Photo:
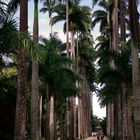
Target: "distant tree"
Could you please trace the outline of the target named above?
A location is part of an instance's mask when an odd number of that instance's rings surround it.
[[[106,136],[107,132],[107,127],[106,122],[107,124],[106,117],[103,118],[103,120],[102,118],[100,123],[103,130],[103,132]]]

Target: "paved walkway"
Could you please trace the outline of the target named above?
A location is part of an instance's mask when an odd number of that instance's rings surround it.
[[[84,139],[82,140],[97,140],[97,137],[89,137]],[[103,140],[108,140],[105,136]]]

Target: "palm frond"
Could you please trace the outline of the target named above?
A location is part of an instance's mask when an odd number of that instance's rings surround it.
[[[20,4],[20,0],[10,0],[8,4],[8,12],[16,12],[17,9]]]
[[[98,5],[107,11],[108,7],[108,3],[104,0],[103,0],[101,1],[100,1]]]
[[[52,26],[58,22],[61,21],[65,21],[65,17],[61,16],[55,16],[54,18],[53,16],[50,22],[50,23]]]
[[[92,7],[94,7],[97,3],[99,0],[92,0]]]
[[[40,9],[40,12],[45,13],[49,10],[48,8],[44,7]]]

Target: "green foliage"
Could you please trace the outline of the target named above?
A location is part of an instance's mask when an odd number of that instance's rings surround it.
[[[11,12],[16,12],[17,9],[20,3],[20,0],[10,0],[8,4],[8,10],[9,14]]]
[[[95,115],[91,115],[92,121],[92,128],[94,132],[95,130],[95,128],[100,126],[102,124],[100,124],[102,119]]]
[[[104,135],[107,135],[107,124],[106,126],[107,122],[106,117],[104,117],[101,121],[100,123],[103,130]]]
[[[100,8],[102,9],[94,11],[92,15],[93,19],[92,24],[92,28],[93,28],[98,24],[96,23],[100,23],[100,32],[102,32],[103,31],[105,26],[108,26],[108,21],[107,20],[108,12],[107,14],[108,10],[108,3],[106,1],[102,0],[100,2],[99,0],[98,6],[102,7]]]
[[[12,47],[11,43],[16,43],[16,39],[15,38],[17,37],[14,37],[16,33],[16,22],[12,17],[8,17],[6,14],[2,23],[1,21],[0,32],[0,43],[1,41],[0,46],[0,52],[6,52],[8,49],[8,52],[11,48],[12,50]]]
[[[62,96],[60,98],[60,95],[58,99],[57,97],[56,104],[56,109],[57,123],[56,121],[57,125],[57,137],[59,137],[62,139],[60,140],[65,140],[66,136],[66,121],[65,117],[67,108],[66,103],[66,98]]]
[[[40,12],[45,13],[48,11],[49,15],[49,17],[51,17],[53,12],[53,9],[55,5],[55,1],[53,0],[44,0],[46,1],[42,0],[44,1],[43,6],[44,7],[40,9]]]
[[[17,31],[17,27],[16,20],[12,17],[6,16],[4,21],[3,22],[2,24],[1,22],[0,35],[0,53],[16,53],[18,48],[23,44],[24,44],[24,47],[29,50],[29,49],[34,48],[38,48],[34,46],[38,46],[35,44],[34,44],[30,37],[27,33]],[[36,53],[31,53],[34,54]],[[35,49],[31,49],[33,50]]]
[[[94,6],[101,0],[92,0],[92,5],[94,9]]]
[[[99,118],[95,115],[90,116],[92,117],[92,131],[95,131],[95,128],[99,126],[100,126],[100,118]]]
[[[7,4],[1,1],[0,2],[0,90],[1,88],[0,95],[0,104],[3,105],[7,105],[12,103],[15,104],[16,94],[16,83],[17,73],[16,68],[12,59],[13,55],[14,52],[15,54],[15,45],[13,45],[16,41],[14,42],[15,38],[14,37],[16,32],[17,35],[17,31],[16,29],[17,27],[15,19],[13,19],[13,16],[7,14],[6,7],[7,9]]]
[[[85,78],[88,83],[88,85],[91,91],[95,91],[95,84],[94,86],[95,78],[95,70],[96,72],[94,63],[95,57],[95,51],[93,47],[93,43],[94,43],[92,35],[89,33],[86,34],[85,32],[83,35],[82,33],[79,39],[79,55],[80,59],[79,62],[80,60],[79,64],[81,68],[82,66],[85,70]]]
[[[131,86],[131,82],[132,78],[131,72],[132,74],[131,66],[130,51],[129,43],[121,42],[121,53],[119,52],[110,51],[109,44],[109,34],[107,35],[108,34],[104,32],[97,38],[99,42],[96,46],[97,50],[97,56],[98,60],[97,62],[99,66],[99,68],[97,74],[97,79],[98,83],[102,86],[98,94],[99,98],[100,96],[99,100],[101,101],[101,105],[105,105],[109,102],[113,102],[119,93],[121,95],[122,83],[128,84],[130,88]],[[115,69],[111,67],[111,63],[114,63],[115,65]],[[107,30],[105,29],[104,29],[105,31]]]
[[[91,116],[92,120],[92,131],[95,132],[96,132],[98,128],[101,128],[104,134],[106,135],[107,133],[106,122],[107,124],[106,119],[106,117],[102,118],[97,117],[99,116],[93,115]]]
[[[61,55],[61,51],[60,53],[61,48],[61,44],[62,44],[59,39],[58,41],[57,39],[52,37],[50,40],[44,39],[43,40],[44,45],[42,47],[43,50],[42,55],[42,61],[40,64],[40,74],[41,78],[42,78],[48,83],[50,87],[51,93],[56,94],[54,93],[60,94],[64,94],[64,96],[69,96],[78,94],[77,93],[77,89],[75,83],[78,77],[72,70],[67,67],[69,65],[73,62],[66,58],[66,56]]]
[[[9,102],[13,102],[11,103],[15,102],[15,98],[16,94],[15,95],[16,91],[16,81],[17,75],[16,68],[12,67],[7,67],[9,68],[3,68],[1,73],[0,80],[0,85],[1,89],[0,94],[0,104],[8,104]],[[8,99],[12,98],[11,99],[11,100]]]
[[[74,30],[73,31],[79,30],[80,31],[87,31],[91,26],[90,9],[89,7],[85,6],[80,6],[79,3],[71,1],[69,1],[69,29],[70,31]],[[55,6],[53,10],[54,14],[55,12],[56,14],[51,20],[51,24],[53,25],[60,21],[65,21],[66,19],[66,8],[65,4],[60,3],[56,5]],[[64,33],[66,30],[66,23],[64,23]]]

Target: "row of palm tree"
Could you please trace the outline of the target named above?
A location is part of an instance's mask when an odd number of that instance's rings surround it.
[[[38,45],[38,1],[34,1],[34,21],[33,38],[33,42],[28,36],[27,27],[27,1],[10,1],[8,9],[8,13],[16,9],[18,2],[20,5],[20,29],[23,33],[19,34],[19,40],[18,45],[20,45],[19,49],[19,53],[17,58],[18,62],[18,67],[17,71],[18,79],[18,89],[16,105],[16,113],[15,132],[14,139],[41,139],[44,135],[45,139],[55,139],[57,133],[61,132],[61,138],[65,139],[70,133],[69,139],[72,139],[77,136],[76,132],[73,136],[71,132],[77,129],[74,121],[70,127],[69,131],[64,133],[62,129],[65,129],[60,126],[61,130],[56,130],[57,125],[57,121],[61,120],[61,124],[63,126],[62,119],[57,118],[58,114],[54,117],[55,110],[57,106],[57,102],[63,100],[65,106],[59,105],[59,109],[62,106],[64,113],[62,115],[66,116],[66,104],[68,107],[68,98],[71,100],[69,105],[74,107],[70,112],[71,113],[75,110],[75,116],[71,115],[72,117],[76,116],[76,109],[74,101],[74,97],[69,98],[69,96],[75,96],[78,92],[78,88],[76,85],[77,81],[79,84],[79,79],[75,71],[75,64],[70,62],[76,59],[76,58],[73,58],[75,54],[75,38],[71,39],[71,44],[68,52],[69,52],[71,61],[65,58],[66,57],[64,51],[66,45],[60,45],[60,41],[54,44],[58,39],[53,38],[52,33],[50,40],[43,40],[43,45]],[[81,9],[80,5],[76,7],[75,3],[69,2],[69,17],[71,17],[71,25],[68,26],[73,38],[77,31],[77,49],[78,51],[78,44],[80,44],[80,41],[78,42],[79,35],[81,34],[81,38],[87,37],[91,34],[86,35],[80,33],[90,31],[84,26],[90,27],[90,17],[88,20],[88,16],[90,16],[89,9],[90,8],[84,7]],[[87,53],[83,54],[86,63],[85,67],[81,68],[81,74],[83,70],[86,75],[88,75],[87,80],[92,85],[92,78],[89,77],[89,73],[87,73],[84,69],[90,67],[92,66],[92,62],[88,61],[88,59],[92,58],[92,47],[90,50],[89,51],[87,47]],[[81,20],[74,21],[72,17],[75,17],[75,12],[81,16]],[[38,93],[41,87],[47,92],[44,96]],[[10,40],[5,36],[2,46],[6,45],[5,38],[9,44]],[[53,10],[57,13],[60,2]],[[27,79],[28,72],[32,74],[32,78]],[[88,114],[86,119],[86,123],[90,120],[90,114]],[[87,129],[90,123],[83,125],[83,129],[86,125]],[[77,63],[81,63],[78,59],[78,52],[77,52]],[[29,71],[30,65],[32,66],[32,72]],[[30,85],[30,79],[31,81],[31,91],[28,85]],[[43,126],[41,126],[41,121],[45,122]],[[81,115],[87,113],[86,109]],[[41,103],[40,99],[45,96]],[[94,72],[92,67],[90,73]],[[46,106],[43,110],[41,109],[44,105]],[[89,94],[86,101],[88,103]],[[25,107],[31,107],[30,112],[28,108]],[[44,133],[40,130],[44,128]],[[22,22],[23,18],[26,19],[24,22]],[[15,28],[15,33],[19,33],[18,32]],[[21,41],[22,34],[24,38]],[[88,54],[91,49],[90,55],[89,57]],[[38,67],[41,72],[38,73]],[[86,81],[83,76],[82,80]],[[64,125],[68,124],[67,120]],[[39,50],[39,54],[35,52]],[[92,41],[89,46],[92,46]],[[28,60],[29,59],[28,63],[24,60]],[[41,113],[41,110],[46,112]],[[27,103],[28,99],[30,104]],[[64,13],[64,17],[67,15]],[[82,17],[84,20],[82,23]],[[79,23],[79,26],[75,25]],[[1,35],[5,35],[2,32]],[[48,48],[44,48],[45,45]],[[61,48],[55,48],[59,46]],[[84,97],[82,100],[84,103]],[[84,133],[87,133],[86,129]],[[62,4],[63,7],[66,6]],[[84,45],[80,47],[85,47]],[[84,87],[87,89],[89,87]],[[42,116],[45,115],[45,118]],[[55,17],[51,20],[55,19]],[[85,41],[85,45],[87,45]],[[61,99],[60,97],[64,97]],[[50,117],[48,116],[50,113]],[[84,10],[84,12],[81,11]],[[90,104],[87,105],[90,106]],[[69,120],[72,121],[72,119]]]
[[[101,6],[103,10],[98,10],[93,13],[94,18],[93,25],[94,27],[96,22],[100,22],[100,26],[101,36],[97,38],[99,42],[97,46],[99,54],[98,55],[99,58],[98,63],[100,67],[99,70],[99,80],[103,85],[100,96],[102,103],[107,105],[107,122],[108,136],[112,139],[139,139],[138,124],[139,117],[135,117],[139,114],[136,114],[139,101],[134,99],[137,98],[138,100],[138,93],[136,98],[136,93],[139,89],[139,72],[139,60],[138,56],[139,36],[139,28],[138,13],[136,3],[136,1],[114,1],[112,4],[112,1],[100,1],[98,6]],[[133,45],[133,36],[138,44]],[[127,35],[126,28],[130,32],[131,37]],[[135,22],[136,28],[135,27],[133,22]],[[136,34],[135,29],[138,29]],[[126,6],[128,2],[128,8]],[[132,70],[132,76],[130,74]],[[126,11],[129,10],[129,13]],[[128,19],[128,15],[129,17],[129,22]],[[134,86],[138,86],[137,88]],[[135,21],[134,19],[135,16]]]

